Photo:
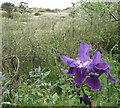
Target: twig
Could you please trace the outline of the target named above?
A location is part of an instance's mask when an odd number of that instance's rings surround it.
[[[16,58],[16,55],[14,55],[7,57],[3,58],[3,60],[6,60]],[[29,55],[31,56],[27,55],[22,55],[24,56],[20,56],[17,58],[21,58],[30,57],[34,57],[34,55]]]
[[[17,67],[15,75],[13,77],[17,76],[19,67],[20,62],[18,57],[17,56],[16,54],[16,58],[18,62],[17,63]]]

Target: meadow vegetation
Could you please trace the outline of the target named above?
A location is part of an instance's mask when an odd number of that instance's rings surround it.
[[[2,47],[3,51],[2,53],[3,63],[2,61],[3,66],[2,70],[4,79],[3,80],[3,105],[34,106],[83,106],[84,103],[80,104],[80,101],[78,96],[74,90],[74,86],[80,87],[73,83],[73,78],[66,75],[67,71],[69,70],[68,66],[64,65],[61,59],[62,54],[68,57],[76,59],[76,55],[78,54],[78,45],[82,42],[89,44],[92,48],[90,52],[91,59],[92,58],[96,50],[100,50],[102,53],[102,60],[107,61],[110,66],[110,73],[116,80],[118,83],[118,64],[119,64],[117,60],[119,51],[118,46],[118,21],[114,18],[117,18],[117,3],[97,3],[99,4],[91,3],[83,3],[82,1],[82,5],[78,4],[74,7],[63,10],[63,14],[67,9],[70,15],[59,16],[61,15],[44,15],[40,14],[41,10],[39,12],[40,16],[35,18],[34,14],[26,12],[21,14],[20,12],[12,12],[13,18],[8,18],[5,16],[5,12],[3,12],[2,23],[2,40],[3,42]],[[91,91],[91,89],[84,84],[84,89],[88,96],[90,96],[91,102],[96,104],[98,106],[116,106],[118,103],[118,92],[120,89],[117,82],[116,85],[110,82],[104,74],[100,78],[102,85],[99,91]],[[53,10],[48,10],[53,13]],[[44,11],[41,12],[44,13]],[[82,92],[79,93],[82,94]]]

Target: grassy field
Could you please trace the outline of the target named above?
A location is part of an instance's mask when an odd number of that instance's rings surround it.
[[[34,106],[83,106],[84,103],[80,104],[79,96],[74,92],[74,88],[75,84],[73,82],[73,78],[66,75],[68,70],[68,66],[64,65],[61,59],[62,55],[75,59],[78,52],[78,45],[82,42],[89,44],[92,48],[90,52],[91,59],[92,58],[96,50],[101,50],[102,54],[102,60],[107,61],[110,66],[110,73],[116,80],[118,82],[118,65],[117,58],[118,56],[117,51],[118,35],[117,30],[118,30],[117,26],[117,22],[108,21],[108,17],[99,17],[94,15],[92,25],[88,16],[83,15],[72,17],[67,13],[63,12],[56,14],[55,13],[51,14],[50,13],[46,14],[44,12],[39,16],[34,16],[33,14],[27,13],[22,14],[15,12],[13,19],[9,19],[5,17],[2,17],[2,26],[3,54],[2,52],[3,58],[3,76],[7,79],[3,80],[3,85],[5,89],[3,92],[3,96],[4,104],[18,105],[29,106],[27,105]],[[116,106],[118,103],[118,92],[119,90],[118,83],[116,85],[110,82],[105,74],[100,77],[102,85],[99,91],[92,91],[85,83],[83,86],[85,91],[90,98],[93,105],[94,102],[98,106]],[[81,96],[84,93],[80,92]],[[40,79],[40,81],[37,80]]]

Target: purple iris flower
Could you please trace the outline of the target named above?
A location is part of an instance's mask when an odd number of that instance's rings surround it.
[[[67,74],[69,76],[76,74],[76,77],[74,79],[74,83],[78,84],[79,85],[83,83],[86,78],[86,83],[89,87],[91,87],[92,90],[98,90],[100,88],[101,84],[98,78],[104,73],[108,76],[109,80],[116,84],[116,80],[108,73],[110,68],[109,64],[107,62],[99,60],[101,59],[101,55],[99,51],[96,51],[95,55],[94,55],[93,59],[94,60],[90,59],[89,55],[89,51],[91,47],[88,44],[84,43],[80,43],[78,50],[79,53],[78,54],[76,60],[69,58],[63,55],[61,58],[61,59],[64,63],[70,67],[70,68]],[[90,75],[91,76],[87,78],[86,77],[89,73]],[[88,72],[87,70],[88,68]]]

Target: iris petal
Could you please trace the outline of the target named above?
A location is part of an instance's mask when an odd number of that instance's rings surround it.
[[[98,75],[94,75],[96,74],[92,75],[89,75],[91,76],[86,79],[86,83],[91,89],[92,90],[99,90],[101,86],[100,80],[98,79]]]
[[[63,55],[61,58],[61,59],[64,63],[70,67],[75,67],[79,66],[79,63],[75,60],[67,57]]]
[[[110,75],[107,71],[106,75],[107,75],[109,80],[113,82],[114,84],[118,83],[116,81],[112,76],[113,75]]]
[[[91,48],[88,44],[84,43],[80,43],[79,45],[78,52],[79,52],[77,56],[77,60],[84,61],[82,62],[89,61],[90,60],[89,53],[90,48]]]
[[[77,72],[77,74],[75,78],[74,79],[74,83],[78,84],[79,85],[83,83],[86,77],[87,73],[85,68],[79,68]]]
[[[98,63],[100,62],[101,56],[100,52],[98,51],[96,51],[96,52],[91,63],[90,62],[89,66],[87,66],[88,69],[92,71],[94,71],[94,66]]]
[[[103,61],[102,61],[96,65],[95,66],[95,70],[100,76],[102,73],[106,73],[106,75],[107,75],[109,80],[113,82],[115,85],[117,83],[115,79],[108,73],[110,68],[109,64],[107,62]]]
[[[94,64],[95,64],[101,61],[101,55],[100,51],[96,51],[94,55],[93,60]]]
[[[109,71],[110,67],[108,63],[104,61],[102,61],[98,63],[94,66],[94,70],[100,75],[103,73],[105,73]]]
[[[62,57],[61,55],[61,60],[67,65],[70,67],[75,67],[79,66],[79,63],[75,60],[67,57],[63,55]]]
[[[75,67],[70,67],[70,68],[67,74],[68,76],[72,76],[72,75],[76,74],[77,70],[77,68]]]
[[[108,79],[114,83],[115,85],[117,83],[115,79],[108,73]]]

